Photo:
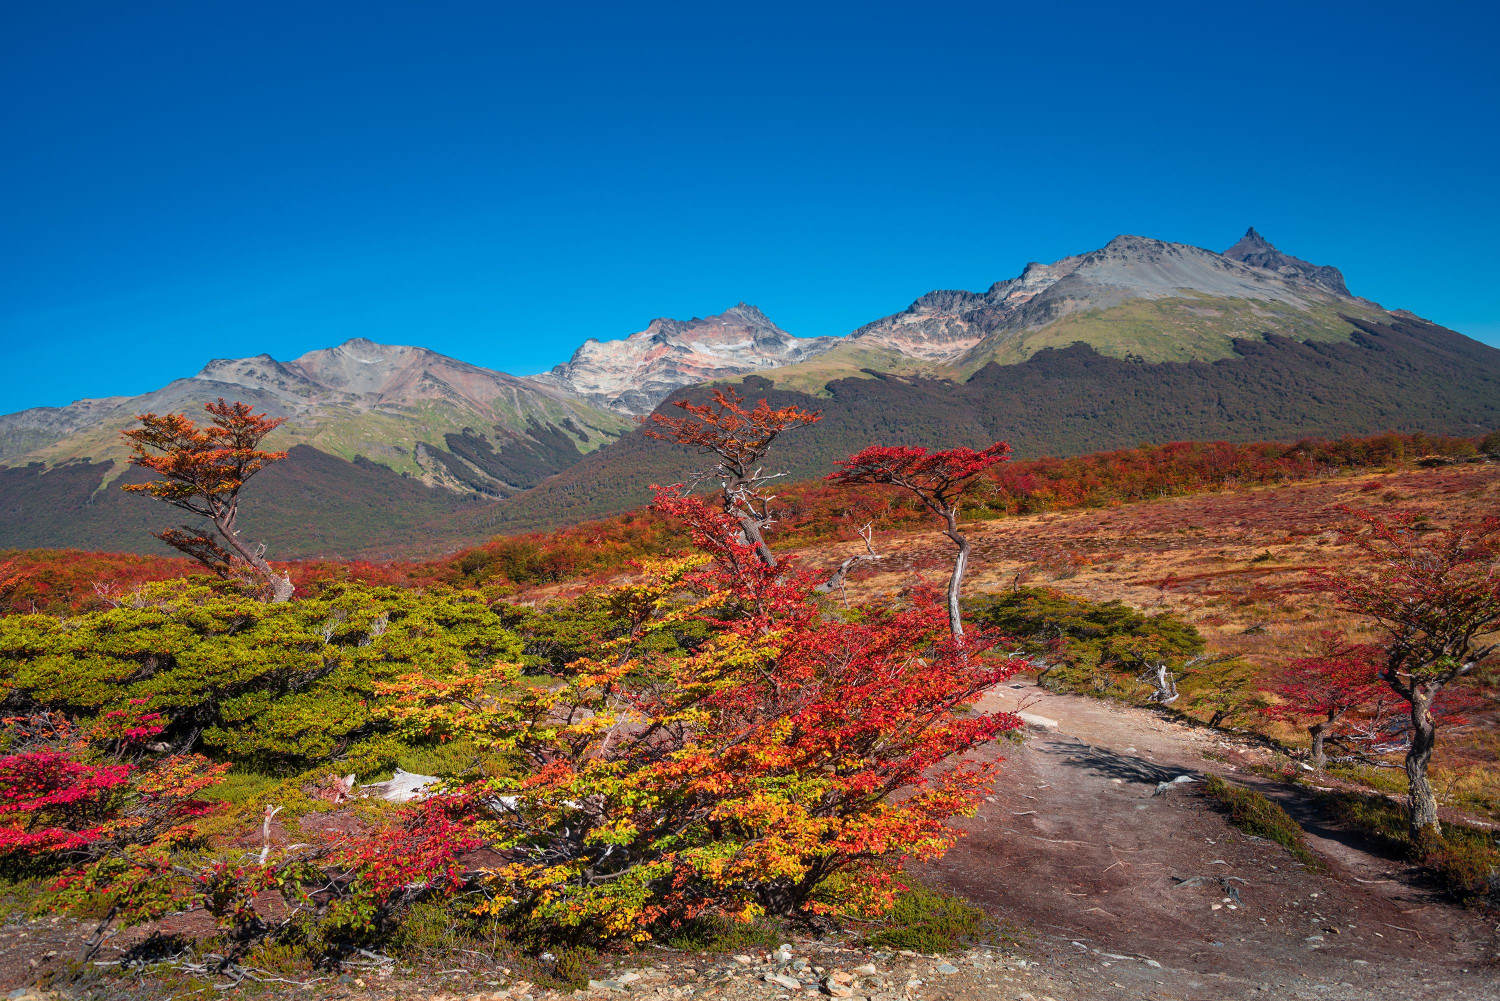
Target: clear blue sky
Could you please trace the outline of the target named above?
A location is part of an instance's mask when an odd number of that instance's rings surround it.
[[[1204,4],[650,4],[78,2],[5,3],[0,21],[0,412],[154,388],[219,356],[292,356],[355,336],[420,345],[521,375],[561,362],[584,337],[622,337],[656,316],[706,315],[745,299],[796,335],[842,334],[935,288],[982,288],[1034,261],[1095,248],[1122,231],[1224,249],[1252,223],[1286,252],[1343,268],[1353,291],[1500,343],[1500,116],[1495,4]]]

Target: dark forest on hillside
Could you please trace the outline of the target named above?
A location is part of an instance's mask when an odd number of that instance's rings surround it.
[[[748,377],[738,385],[745,396],[822,410],[824,419],[779,453],[792,480],[822,476],[835,461],[875,441],[947,447],[1008,440],[1017,458],[1073,455],[1156,442],[1192,440],[1258,441],[1380,433],[1386,429],[1472,436],[1500,427],[1500,351],[1440,327],[1412,319],[1386,325],[1363,323],[1351,343],[1301,343],[1277,337],[1237,342],[1238,358],[1226,361],[1149,364],[1104,357],[1085,345],[1040,352],[1023,364],[986,367],[966,383],[885,375],[834,382],[828,399],[777,390],[766,378]],[[347,462],[303,445],[246,489],[245,531],[284,558],[359,555],[372,558],[433,554],[502,534],[548,529],[625,510],[648,500],[651,483],[691,482],[705,464],[698,455],[650,441],[635,432],[587,456],[566,470],[511,498],[489,500],[429,487],[370,461]],[[49,546],[155,552],[149,531],[163,526],[165,511],[116,489],[98,490],[105,469],[86,462],[44,470],[39,466],[0,469],[0,549]]]

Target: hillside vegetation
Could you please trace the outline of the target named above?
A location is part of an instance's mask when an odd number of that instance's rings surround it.
[[[1350,340],[1302,343],[1279,337],[1234,341],[1236,357],[1217,362],[1144,363],[1109,357],[1083,345],[1039,351],[1021,364],[987,365],[965,382],[886,375],[837,380],[827,385],[827,399],[780,389],[775,372],[737,384],[744,397],[822,410],[823,420],[808,431],[786,463],[793,479],[822,475],[831,462],[875,442],[943,447],[1008,440],[1017,459],[1072,455],[1124,448],[1144,442],[1292,440],[1312,432],[1321,436],[1368,435],[1390,430],[1470,436],[1500,428],[1500,351],[1442,328],[1410,319],[1381,324],[1355,319]],[[657,448],[637,431],[598,451],[547,482],[496,504],[466,510],[432,526],[435,533],[450,540],[555,528],[645,504],[652,483],[692,482],[704,472],[702,460],[690,451]]]

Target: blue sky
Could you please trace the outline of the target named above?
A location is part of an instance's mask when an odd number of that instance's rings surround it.
[[[0,9],[0,221],[0,412],[154,388],[217,357],[270,353],[284,359],[355,336],[423,346],[521,375],[561,362],[584,337],[623,337],[657,316],[709,315],[744,299],[796,335],[842,334],[935,288],[983,288],[1035,261],[1096,248],[1123,231],[1224,249],[1252,223],[1286,252],[1342,268],[1353,291],[1500,344],[1497,17],[1494,4],[748,4],[256,3],[89,3],[51,0]]]

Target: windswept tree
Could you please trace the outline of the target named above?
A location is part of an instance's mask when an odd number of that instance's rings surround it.
[[[131,463],[154,471],[161,478],[138,484],[124,484],[125,491],[147,493],[159,500],[210,521],[219,538],[189,526],[151,534],[194,559],[221,578],[262,582],[272,603],[289,600],[294,590],[288,575],[274,570],[264,557],[264,548],[241,540],[237,527],[240,491],[246,482],[267,465],[285,458],[287,453],[260,450],[260,441],[286,420],[253,413],[251,404],[218,402],[204,405],[213,420],[202,427],[183,414],[138,414],[141,427],[121,432],[132,448]]]
[[[971,543],[959,529],[958,514],[962,498],[981,473],[1008,458],[1010,449],[1006,442],[998,442],[980,451],[965,447],[930,453],[923,447],[897,446],[873,446],[837,463],[841,468],[827,478],[839,484],[889,484],[901,487],[916,495],[925,507],[944,521],[944,532],[958,549],[947,593],[949,627],[955,639],[963,637],[960,602],[962,580],[971,554]]]
[[[680,417],[656,412],[643,419],[646,436],[695,448],[701,453],[717,456],[713,472],[721,481],[719,506],[737,525],[746,542],[767,567],[775,568],[776,560],[764,538],[765,531],[775,522],[775,514],[770,505],[774,498],[765,485],[785,473],[766,473],[762,464],[774,441],[786,432],[821,421],[821,412],[807,411],[794,405],[775,409],[763,398],[752,408],[744,407],[745,399],[732,389],[713,389],[711,403],[701,404],[682,399],[673,404],[684,412]]]
[[[1441,721],[1433,706],[1448,686],[1468,676],[1500,646],[1495,633],[1500,627],[1500,517],[1456,524],[1442,531],[1423,531],[1414,518],[1405,517],[1388,522],[1368,513],[1352,512],[1359,524],[1340,533],[1365,559],[1351,570],[1314,570],[1312,588],[1330,594],[1340,607],[1371,619],[1383,633],[1380,679],[1410,706],[1410,742],[1404,763],[1409,785],[1408,825],[1413,841],[1420,844],[1441,833],[1436,800],[1428,773]]]

